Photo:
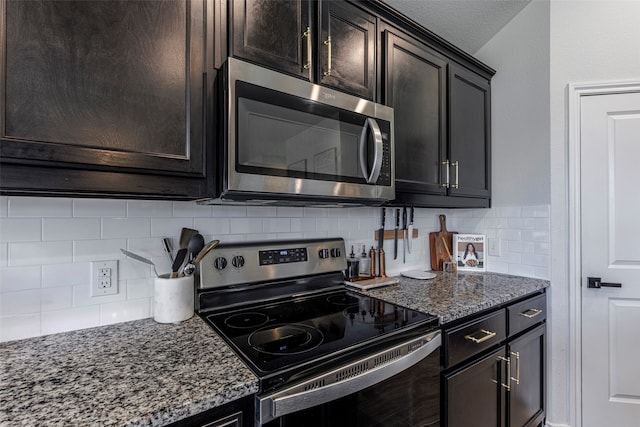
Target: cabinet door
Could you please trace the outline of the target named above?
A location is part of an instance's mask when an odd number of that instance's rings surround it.
[[[489,82],[476,74],[456,64],[449,64],[449,126],[450,150],[449,154],[451,179],[452,184],[449,195],[490,198],[490,86]]]
[[[4,65],[0,71],[4,89],[1,103],[0,125],[4,188],[23,188],[40,190],[126,193],[131,192],[170,194],[178,179],[165,178],[160,188],[153,189],[148,177],[162,175],[201,178],[205,176],[205,144],[207,135],[206,100],[211,94],[212,74],[207,75],[209,57],[205,51],[209,9],[206,1],[46,1],[36,0],[27,2],[9,0],[2,7]],[[143,179],[121,179],[122,172],[138,173]],[[40,167],[42,174],[34,173],[23,164]],[[97,171],[92,177],[78,171]]]
[[[376,46],[376,18],[353,5],[344,1],[322,1],[322,7],[320,36],[319,45],[319,80],[322,84],[369,99],[374,100],[376,84],[375,50]]]
[[[504,346],[469,366],[444,376],[444,393],[446,400],[443,414],[445,418],[443,425],[449,427],[499,427],[504,425],[503,409],[502,404],[504,393],[501,383],[505,381],[503,374],[504,362],[499,358],[504,355],[505,350]]]
[[[536,426],[543,421],[545,410],[545,353],[546,349],[545,332],[545,323],[519,338],[509,343],[508,350],[511,355],[511,364],[512,376],[520,381],[511,381],[511,389],[508,395],[508,414],[509,426],[516,427],[525,427]]]
[[[394,125],[396,177],[396,191],[400,193],[405,192],[418,193],[445,194],[446,190],[441,184],[441,162],[445,160],[446,150],[446,80],[447,61],[428,48],[386,30],[385,35],[385,104],[394,108]]]
[[[311,38],[307,30],[311,26],[310,15],[310,2],[303,0],[235,0],[233,4],[233,56],[243,58],[276,70],[310,79],[311,58],[308,54],[312,46]]]

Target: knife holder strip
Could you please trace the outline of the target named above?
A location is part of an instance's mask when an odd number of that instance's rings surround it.
[[[394,240],[395,238],[395,229],[391,229],[387,230],[384,230],[384,240]],[[403,231],[402,229],[398,229],[398,240],[403,240]],[[374,231],[374,240],[377,241],[379,240],[379,230]],[[418,229],[414,228],[413,231],[413,238],[417,238],[419,234]]]

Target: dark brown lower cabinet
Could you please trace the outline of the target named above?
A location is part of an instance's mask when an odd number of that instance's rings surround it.
[[[475,319],[450,329],[445,328],[445,365],[456,356],[456,349],[448,343],[455,343],[459,337],[455,334],[462,334],[462,338],[477,344],[488,342],[495,338],[495,345],[478,353],[465,353],[469,356],[460,363],[450,364],[443,373],[443,398],[442,425],[448,427],[535,427],[543,425],[545,417],[546,383],[546,326],[544,312],[544,294],[528,299],[507,308],[508,314],[526,318],[530,322],[528,329],[514,330],[513,325],[507,338],[500,339],[500,333],[489,329],[486,322],[480,323]],[[471,331],[467,325],[477,328],[479,332]],[[501,307],[493,317],[505,310]],[[530,308],[542,306],[541,310]],[[516,324],[513,320],[508,324]]]

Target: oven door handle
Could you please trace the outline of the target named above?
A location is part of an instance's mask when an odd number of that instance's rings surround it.
[[[361,170],[365,179],[368,184],[375,184],[377,181],[380,175],[383,158],[383,143],[381,131],[375,119],[368,117],[365,122],[362,129],[359,142],[359,155]],[[374,158],[371,172],[369,173],[367,169],[368,164],[366,156],[367,137],[369,127],[374,137]]]
[[[285,415],[322,404],[354,393],[381,382],[409,368],[422,360],[438,349],[441,344],[441,334],[438,330],[349,364],[286,389],[264,396],[258,396],[259,407],[257,416],[259,425]]]

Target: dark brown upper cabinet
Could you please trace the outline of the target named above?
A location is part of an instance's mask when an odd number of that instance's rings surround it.
[[[0,6],[3,61],[0,73],[3,90],[1,122],[2,191],[6,193],[38,193],[195,198],[207,193],[207,141],[212,139],[211,106],[214,75],[213,54],[205,48],[214,45],[212,23],[215,11],[214,2],[209,0],[135,1],[20,1],[8,0]]]
[[[456,64],[451,64],[449,71],[449,96],[450,172],[450,194],[454,196],[465,196],[486,198],[490,197],[490,92],[490,86],[489,81]]]
[[[385,31],[385,98],[386,104],[394,108],[394,123],[396,178],[396,191],[401,198],[403,193],[446,195],[446,188],[441,184],[442,163],[446,158],[447,143],[446,132],[446,117],[447,95],[446,91],[447,71],[447,61],[431,49],[405,36],[397,35],[389,31]]]
[[[232,55],[264,66],[368,99],[374,99],[376,91],[376,17],[347,1],[328,1],[314,2],[303,0],[234,0],[232,8],[231,29],[232,39]]]
[[[419,39],[392,26],[381,25],[381,45],[384,53],[383,70],[383,96],[385,104],[393,107],[395,115],[394,128],[396,163],[396,198],[391,204],[430,207],[488,207],[490,203],[490,83],[489,79],[467,69]]]

